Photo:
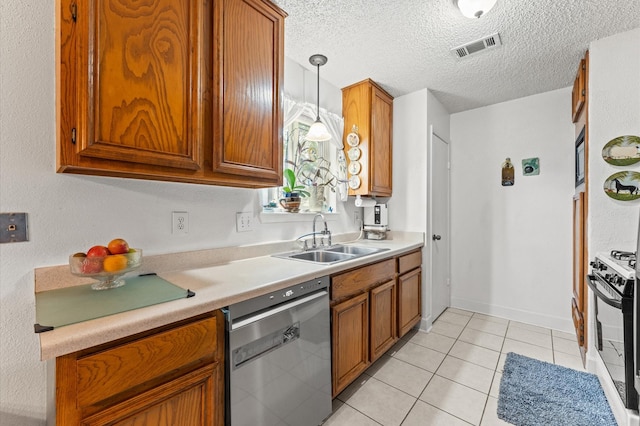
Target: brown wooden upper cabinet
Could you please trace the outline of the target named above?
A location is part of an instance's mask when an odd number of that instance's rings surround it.
[[[349,168],[349,195],[376,196],[392,196],[392,130],[393,98],[377,84],[369,79],[365,80],[342,89],[343,103],[345,155],[349,163],[356,161],[360,163],[360,167]],[[358,129],[359,143],[355,148],[347,143],[347,135],[352,132],[354,124]],[[358,169],[358,173],[350,172]]]
[[[57,0],[57,130],[57,172],[87,174],[244,187],[270,187],[280,185],[282,181],[282,94],[284,58],[284,12],[267,0],[156,0],[145,2],[112,2],[105,0]]]
[[[580,62],[577,73],[574,83],[572,93],[572,120],[574,123],[578,121],[579,116],[584,106],[586,97],[586,60],[582,59]]]

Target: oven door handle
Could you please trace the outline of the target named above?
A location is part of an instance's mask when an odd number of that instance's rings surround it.
[[[596,278],[592,275],[587,275],[587,283],[588,285],[596,295],[601,300],[608,305],[618,309],[622,309],[622,302],[618,300],[612,299],[597,288],[597,285],[595,284]]]

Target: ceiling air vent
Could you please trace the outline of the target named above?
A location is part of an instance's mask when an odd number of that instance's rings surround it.
[[[452,48],[450,51],[455,57],[459,59],[467,57],[487,50],[496,48],[502,45],[499,33],[495,33],[481,39],[473,41],[458,47]]]

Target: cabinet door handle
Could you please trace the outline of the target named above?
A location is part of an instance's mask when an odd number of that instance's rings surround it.
[[[441,240],[441,236],[436,234],[435,233],[432,237],[433,242],[434,241]]]

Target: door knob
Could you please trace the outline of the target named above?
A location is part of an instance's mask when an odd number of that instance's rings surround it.
[[[435,234],[432,236],[432,240],[436,241],[437,240],[441,240],[441,236],[439,235]]]

